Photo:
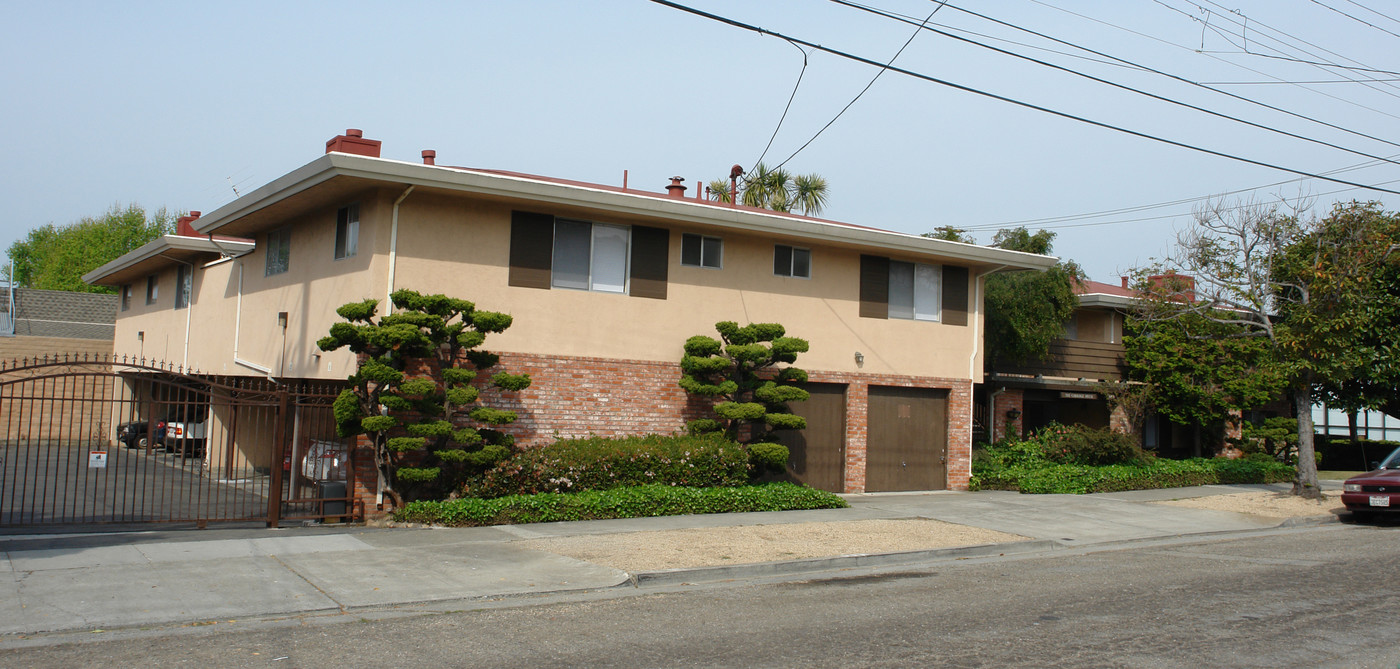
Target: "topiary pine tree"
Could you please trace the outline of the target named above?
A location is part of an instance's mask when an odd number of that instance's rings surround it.
[[[444,492],[455,488],[466,474],[483,469],[509,456],[512,437],[486,426],[502,426],[516,421],[516,412],[475,405],[480,392],[470,384],[481,372],[496,366],[500,357],[479,349],[488,333],[502,332],[513,323],[508,314],[477,310],[472,302],[440,295],[425,295],[401,289],[391,296],[398,311],[376,319],[377,300],[346,304],[336,311],[347,322],[335,323],[317,345],[326,352],[346,347],[361,356],[361,362],[349,379],[352,387],[342,392],[333,405],[340,436],[369,435],[384,493],[399,508],[409,493]],[[519,391],[531,385],[529,376],[500,372],[490,377],[490,384],[505,391]],[[400,429],[407,436],[389,436]]]
[[[800,429],[806,427],[805,418],[789,413],[788,402],[808,400],[810,394],[799,385],[807,381],[806,371],[790,366],[771,371],[777,365],[794,363],[798,354],[808,350],[808,341],[786,335],[782,324],[760,323],[739,327],[735,322],[726,321],[715,324],[722,341],[703,335],[692,336],[685,342],[680,386],[690,393],[719,400],[712,406],[716,416],[687,422],[687,430],[694,434],[720,432],[749,448],[751,461],[761,468],[780,469],[787,464],[788,450],[775,442],[773,429]]]

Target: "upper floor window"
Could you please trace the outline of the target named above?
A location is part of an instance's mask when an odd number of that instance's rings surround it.
[[[130,309],[132,296],[133,292],[133,288],[131,284],[125,284],[121,286],[121,298],[120,307],[121,311],[126,311]]]
[[[1077,314],[1073,314],[1065,321],[1064,328],[1064,332],[1061,338],[1068,340],[1079,340],[1079,335]]]
[[[723,244],[720,238],[687,233],[682,235],[681,265],[720,269],[722,266],[722,258]]]
[[[334,256],[336,260],[355,256],[357,252],[359,220],[358,204],[353,204],[338,209],[337,216]]]
[[[969,270],[965,267],[897,261],[883,256],[861,255],[859,281],[859,315],[864,318],[888,319],[893,318],[934,321],[953,326],[966,326],[969,322]]]
[[[780,276],[810,278],[811,266],[811,250],[779,244],[774,246],[774,274]]]
[[[622,226],[563,219],[558,219],[555,224],[552,266],[552,287],[619,293],[626,292],[628,272],[629,228]]]
[[[896,261],[891,260],[889,266],[888,317],[894,318],[935,321],[940,320],[941,274],[941,267],[927,264]]]
[[[146,305],[152,305],[156,303],[158,298],[158,275],[151,275],[147,277],[146,290]]]
[[[270,276],[287,272],[289,268],[290,250],[290,228],[284,228],[267,233],[265,276]]]
[[[192,267],[185,265],[177,265],[177,276],[175,300],[175,308],[180,309],[188,307],[191,299],[192,287]]]
[[[639,225],[623,226],[568,219],[540,213],[512,211],[508,285],[536,289],[562,288],[624,293],[636,297],[666,299],[669,256],[669,230]]]

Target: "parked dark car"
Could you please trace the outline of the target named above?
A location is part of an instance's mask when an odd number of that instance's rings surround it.
[[[117,428],[117,440],[129,448],[139,448],[144,449],[148,447],[148,439],[154,436],[154,444],[162,444],[164,436],[163,423],[158,421],[153,434],[148,430],[149,420],[138,420],[119,424]]]
[[[1342,501],[1348,510],[1359,517],[1363,517],[1385,513],[1400,513],[1400,449],[1397,449],[1383,460],[1375,464],[1375,469],[1364,474],[1347,479],[1344,483]]]

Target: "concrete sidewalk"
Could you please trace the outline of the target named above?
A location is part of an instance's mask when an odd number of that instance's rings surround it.
[[[1092,495],[1025,495],[1003,491],[865,495],[848,496],[849,509],[705,515],[454,529],[376,529],[357,526],[163,531],[69,535],[0,535],[0,647],[20,636],[52,632],[126,629],[321,614],[378,611],[421,604],[729,578],[735,579],[893,564],[910,564],[978,555],[1047,550],[1197,534],[1268,529],[1280,521],[1234,513],[1148,504],[1153,500],[1286,488],[1278,486],[1214,486]],[[634,574],[564,556],[520,547],[518,539],[679,529],[920,517],[1027,536],[1028,542],[894,554],[847,556]]]

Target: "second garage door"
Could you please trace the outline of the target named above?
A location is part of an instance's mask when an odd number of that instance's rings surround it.
[[[938,490],[946,488],[947,418],[947,391],[935,389],[871,386],[869,390],[866,481],[866,492],[921,490]]]

